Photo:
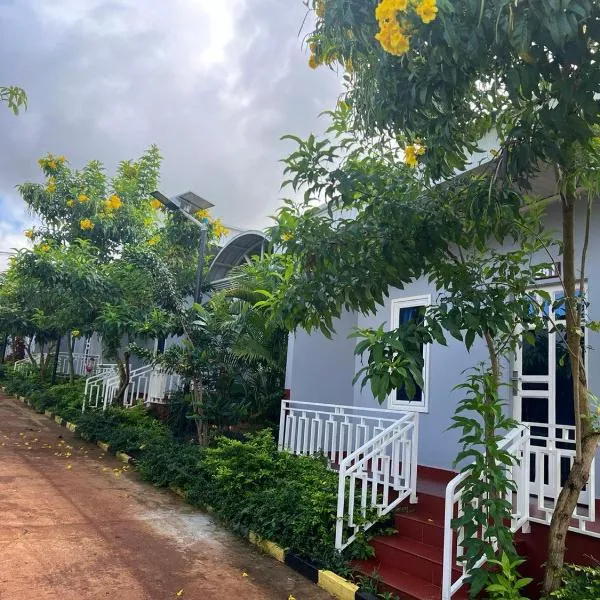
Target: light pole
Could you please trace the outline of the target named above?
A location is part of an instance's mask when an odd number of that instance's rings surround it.
[[[208,233],[208,219],[198,220],[191,213],[196,211],[208,209],[214,206],[213,204],[193,192],[189,191],[170,198],[158,191],[154,191],[151,195],[162,203],[166,209],[174,212],[178,211],[186,218],[200,227],[200,236],[198,252],[198,263],[196,273],[194,291],[194,303],[200,303],[202,298],[203,269],[206,252]]]

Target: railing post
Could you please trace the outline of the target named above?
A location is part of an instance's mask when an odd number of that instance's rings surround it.
[[[445,502],[444,530],[443,545],[443,563],[442,586],[442,600],[451,600],[452,593],[451,589],[452,585],[453,540],[454,536],[452,526],[452,521],[454,506],[454,487],[450,484],[446,487]]]
[[[284,438],[285,430],[285,426],[286,418],[285,420],[287,406],[287,402],[284,398],[281,402],[280,417],[279,433],[278,440],[278,450],[283,452],[284,448],[284,444],[285,436]]]
[[[413,427],[412,438],[410,474],[410,484],[411,492],[409,501],[412,505],[418,503],[417,490],[417,481],[418,459],[419,424],[419,413],[415,412],[413,415]]]
[[[522,518],[526,519],[522,527],[522,533],[530,533],[531,529],[530,518],[530,433],[528,428],[523,428],[523,435],[524,439],[523,448],[523,457],[521,469],[521,486],[523,490],[523,498],[522,502],[523,506],[522,513]]]
[[[345,491],[346,467],[344,460],[342,461],[339,468],[338,487],[338,497],[337,508],[336,525],[335,546],[336,550],[341,551],[344,545],[343,542],[343,533],[344,521]],[[354,506],[349,506],[349,512],[353,514]]]

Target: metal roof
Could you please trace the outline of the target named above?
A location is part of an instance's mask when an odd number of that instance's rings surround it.
[[[267,244],[267,238],[263,232],[251,230],[243,232],[233,237],[222,247],[213,260],[208,273],[208,281],[212,284],[221,287],[228,280],[231,269],[245,263],[249,263],[252,256],[262,255]]]

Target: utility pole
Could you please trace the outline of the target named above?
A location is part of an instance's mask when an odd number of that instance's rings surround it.
[[[200,227],[200,235],[198,255],[198,261],[195,284],[194,297],[194,302],[201,304],[202,296],[203,275],[204,263],[206,252],[208,226],[204,219]]]

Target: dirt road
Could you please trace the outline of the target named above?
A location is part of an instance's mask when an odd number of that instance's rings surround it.
[[[211,517],[189,507],[169,492],[157,489],[139,480],[134,473],[93,445],[83,442],[45,417],[35,414],[20,402],[0,395],[0,600],[163,600],[181,598],[185,600],[289,600],[324,600],[332,597],[287,567],[268,557],[226,530]]]

